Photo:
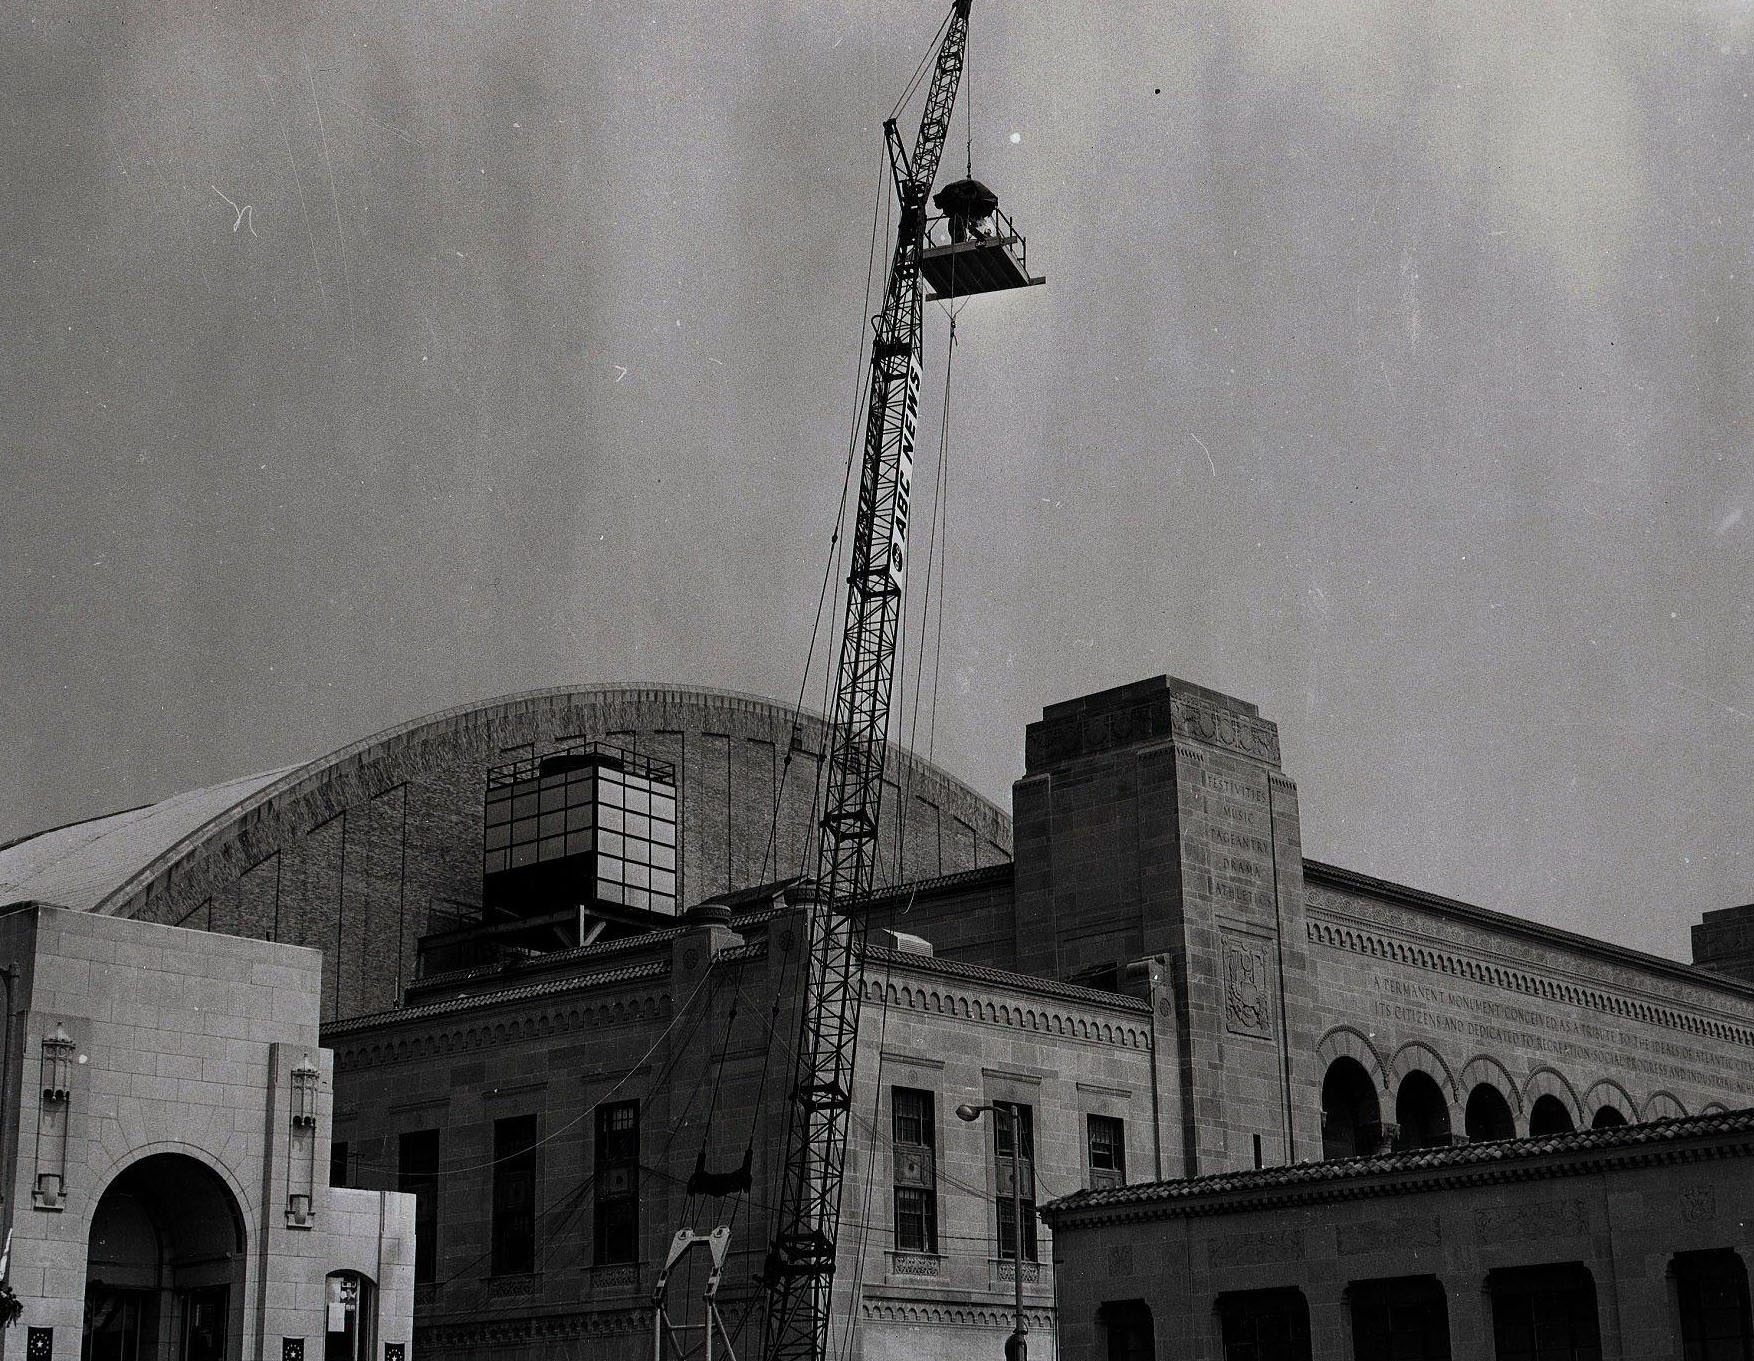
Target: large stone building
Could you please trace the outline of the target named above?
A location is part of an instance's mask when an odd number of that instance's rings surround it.
[[[941,772],[900,752],[890,762],[884,893],[874,906],[835,1326],[866,1357],[922,1357],[997,1345],[1007,1331],[1018,1233],[1008,1206],[1014,1177],[1032,1205],[1095,1186],[1221,1175],[1721,1112],[1754,1104],[1754,986],[1730,976],[1747,936],[1745,911],[1714,916],[1696,936],[1696,966],[1656,958],[1304,859],[1296,785],[1280,768],[1277,729],[1246,702],[1163,677],[1047,708],[1029,730],[1011,820]],[[765,1244],[797,995],[821,724],[759,701],[692,690],[550,691],[427,719],[311,764],[0,849],[0,880],[99,911],[300,940],[330,956],[324,1041],[336,1050],[336,1171],[357,1185],[413,1190],[420,1199],[415,1340],[434,1355],[647,1355],[652,1281],[676,1228],[725,1221],[732,1239],[720,1302],[732,1330],[743,1320]],[[571,856],[574,808],[540,801],[606,768],[579,743],[612,741],[647,781],[641,837],[669,818],[676,856],[640,853],[641,891],[720,906],[633,930],[617,908],[608,934],[547,912],[523,921],[504,855],[519,843],[517,798],[554,854]],[[1056,1349],[1051,1235],[1026,1208],[1020,1239],[1034,1358]],[[961,1103],[1016,1103],[1024,1135],[953,1118]],[[748,1155],[749,1193],[713,1196],[733,1185]],[[546,864],[531,829],[525,875]]]

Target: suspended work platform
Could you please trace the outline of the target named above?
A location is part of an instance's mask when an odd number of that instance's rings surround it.
[[[979,181],[969,178],[945,186],[934,197],[933,203],[942,210],[941,215],[927,219],[926,243],[920,257],[921,274],[934,291],[927,301],[946,301],[965,296],[1043,284],[1046,277],[1031,277],[1027,263],[1027,243],[1010,218],[999,210],[997,196]]]

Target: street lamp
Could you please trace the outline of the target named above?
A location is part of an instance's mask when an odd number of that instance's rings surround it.
[[[1015,1103],[997,1102],[980,1105],[961,1104],[956,1109],[957,1118],[973,1124],[985,1112],[991,1111],[1006,1118],[1011,1136],[1012,1150],[1013,1266],[1014,1288],[1014,1328],[1005,1346],[1006,1361],[1027,1361],[1027,1326],[1024,1315],[1022,1263],[1023,1229],[1020,1164],[1021,1160],[1021,1120]]]

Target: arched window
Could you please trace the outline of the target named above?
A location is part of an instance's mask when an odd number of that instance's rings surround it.
[[[1754,1356],[1754,1322],[1750,1315],[1750,1298],[1745,1266],[1733,1248],[1679,1253],[1672,1261],[1670,1270],[1675,1282],[1683,1345],[1683,1361],[1746,1361]]]
[[[1098,1325],[1106,1340],[1105,1361],[1154,1361],[1155,1349],[1153,1316],[1147,1304],[1141,1299],[1105,1302],[1098,1310]]]
[[[1323,1157],[1329,1159],[1367,1155],[1377,1151],[1381,1138],[1381,1111],[1374,1082],[1363,1066],[1352,1057],[1342,1056],[1330,1065],[1324,1078],[1322,1093]]]
[[[1400,1127],[1395,1147],[1401,1150],[1449,1145],[1451,1141],[1451,1128],[1448,1107],[1441,1088],[1429,1074],[1413,1069],[1402,1081],[1396,1095],[1396,1123]]]
[[[1465,1110],[1465,1134],[1470,1141],[1480,1142],[1515,1138],[1514,1118],[1508,1102],[1502,1093],[1491,1083],[1483,1082],[1476,1085],[1469,1095]]]
[[[1531,1107],[1529,1132],[1532,1137],[1565,1133],[1573,1131],[1575,1127],[1570,1110],[1557,1096],[1549,1093],[1539,1097]]]
[[[1623,1127],[1628,1123],[1623,1113],[1611,1105],[1604,1105],[1596,1110],[1591,1121],[1591,1128],[1598,1129]]]

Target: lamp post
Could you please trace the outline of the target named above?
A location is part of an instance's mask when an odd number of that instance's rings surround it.
[[[1024,1317],[1022,1263],[1023,1231],[1021,1185],[1021,1123],[1015,1103],[995,1102],[977,1106],[965,1103],[955,1108],[957,1117],[966,1122],[975,1123],[984,1112],[991,1111],[1007,1119],[1012,1141],[1012,1175],[1014,1311],[1014,1328],[1005,1346],[1005,1361],[1027,1361],[1027,1325]]]

